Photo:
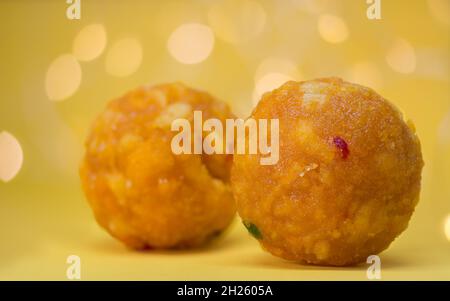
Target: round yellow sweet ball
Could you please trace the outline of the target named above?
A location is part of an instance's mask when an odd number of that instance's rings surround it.
[[[400,112],[390,103],[371,89],[335,78],[327,78],[301,82],[291,81],[264,95],[250,117],[256,119],[279,119],[279,161],[273,165],[260,165],[261,154],[237,154],[234,158],[231,180],[238,212],[248,230],[260,243],[262,247],[274,255],[286,259],[311,264],[341,266],[364,262],[369,255],[377,254],[387,248],[394,239],[407,228],[410,218],[419,199],[421,172],[423,165],[420,143],[411,122],[405,122]]]
[[[179,118],[184,118],[192,122],[194,110],[200,110],[205,118],[217,118],[221,120],[233,117],[228,106],[206,93],[189,88],[181,84],[164,84],[156,86],[147,86],[136,89],[117,99],[111,101],[95,121],[86,140],[86,152],[80,168],[80,175],[84,191],[98,223],[112,235],[129,247],[137,249],[154,248],[183,248],[201,245],[217,235],[229,225],[235,214],[235,207],[229,182],[229,176],[232,160],[231,155],[182,154],[177,155],[172,152],[171,141],[176,132],[170,130],[172,121]]]

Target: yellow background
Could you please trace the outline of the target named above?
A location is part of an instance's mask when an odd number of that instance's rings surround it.
[[[445,234],[445,221],[450,225],[450,181],[449,0],[381,0],[382,20],[369,20],[366,16],[366,0],[325,1],[321,0],[237,1],[81,1],[81,20],[67,20],[66,14],[67,5],[64,0],[21,1],[3,0],[0,4],[0,131],[11,133],[21,145],[24,160],[19,173],[10,181],[0,181],[0,279],[66,280],[67,256],[74,254],[81,257],[81,279],[208,280],[222,279],[295,280],[349,279],[366,280],[367,264],[346,268],[304,266],[284,261],[263,252],[237,221],[224,238],[204,249],[187,251],[137,253],[127,250],[97,226],[81,191],[76,169],[83,151],[82,144],[90,123],[108,101],[141,84],[180,81],[207,91],[228,102],[238,116],[244,117],[252,110],[255,86],[259,85],[260,73],[285,74],[299,80],[328,76],[337,76],[371,86],[402,109],[407,118],[413,119],[422,144],[425,163],[421,200],[407,230],[382,255],[382,279],[450,279],[450,233]],[[50,66],[63,54],[73,58],[75,39],[82,29],[94,23],[107,31],[104,51],[96,40],[77,46],[99,48],[100,55],[91,61],[74,61],[81,69],[81,81],[67,98],[52,101],[52,91],[72,80],[74,75],[63,68],[57,74],[60,79],[46,84]],[[199,23],[209,27],[214,35],[214,46],[208,56],[198,64],[185,64],[177,60],[168,49],[168,40],[175,29],[186,23]],[[117,41],[132,38],[142,51],[142,61],[125,51],[115,56],[111,53]],[[118,77],[114,70],[130,67],[128,76]],[[261,67],[268,57],[284,63]],[[136,60],[134,69],[126,64]]]

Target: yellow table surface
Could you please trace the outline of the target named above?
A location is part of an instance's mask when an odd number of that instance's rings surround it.
[[[28,202],[30,191],[16,192],[16,198],[2,199],[4,207],[0,213],[0,235],[2,242],[0,252],[0,280],[66,280],[67,259],[68,255],[78,255],[81,260],[81,280],[367,280],[366,274],[368,263],[353,267],[328,267],[300,265],[277,258],[263,251],[237,219],[230,229],[221,239],[202,249],[179,251],[153,251],[139,252],[128,250],[97,226],[82,195],[75,190],[56,192],[50,200],[44,198],[45,192],[31,193],[35,199],[48,204],[40,207],[39,202]],[[422,232],[424,227],[420,225],[420,213],[412,219],[410,227],[393,243],[389,249],[381,254],[381,275],[383,280],[450,280],[450,243],[440,236],[427,235]]]

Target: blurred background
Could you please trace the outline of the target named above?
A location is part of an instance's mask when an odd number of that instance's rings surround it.
[[[425,164],[421,200],[408,229],[381,257],[384,279],[450,279],[450,92],[449,88],[450,0],[381,0],[381,20],[368,19],[366,0],[202,0],[128,1],[80,0],[81,15],[79,20],[69,20],[66,14],[69,4],[64,0],[1,0],[0,8],[0,279],[66,279],[67,256],[74,254],[81,256],[83,279],[280,279],[288,280],[311,279],[366,279],[365,267],[341,268],[304,267],[275,258],[261,251],[240,225],[235,225],[226,237],[207,251],[136,253],[124,249],[97,226],[82,194],[78,177],[78,165],[83,152],[83,142],[92,121],[108,101],[140,85],[179,81],[211,93],[229,104],[237,116],[246,118],[262,93],[276,87],[290,79],[299,80],[336,76],[371,87],[400,108],[406,117],[413,120],[422,143]]]

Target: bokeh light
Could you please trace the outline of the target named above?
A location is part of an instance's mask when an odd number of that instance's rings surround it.
[[[259,2],[251,0],[230,0],[226,1],[216,1],[208,12],[208,20],[210,24],[219,38],[227,42],[234,43],[248,41],[262,33],[266,22],[266,12]]]
[[[254,79],[255,85],[253,95],[253,104],[256,105],[259,101],[261,97],[264,93],[272,90],[278,87],[283,84],[287,81],[291,80],[295,80],[300,81],[302,76],[295,63],[289,60],[284,58],[274,57],[270,57],[263,60],[259,65],[256,70]]]
[[[50,100],[57,101],[63,100],[71,96],[76,92],[80,85],[82,76],[82,73],[80,65],[76,58],[70,54],[65,54],[56,58],[50,65],[46,73],[45,88],[47,95]]]
[[[257,81],[261,78],[268,73],[275,72],[286,74],[295,79],[299,80],[301,76],[296,64],[292,61],[288,59],[276,57],[270,57],[263,60],[258,66],[255,73],[255,81]]]
[[[330,3],[324,3],[327,1],[321,0],[291,0],[294,6],[307,13],[313,14],[317,14],[321,12],[325,9],[326,5],[326,4],[329,5]]]
[[[280,86],[286,82],[290,80],[294,80],[292,77],[286,74],[275,72],[270,72],[272,73],[268,73],[263,76],[256,82],[255,87],[253,94],[253,102],[255,106],[259,101],[260,100],[262,95],[267,92],[279,87]]]
[[[82,28],[75,38],[73,44],[73,54],[78,60],[83,61],[90,61],[100,56],[106,47],[107,39],[106,31],[103,25],[99,24],[92,24]]]
[[[443,145],[448,146],[446,145],[450,145],[450,112],[448,112],[442,121],[438,129],[438,142]]]
[[[450,213],[446,218],[444,222],[444,232],[447,239],[448,240],[450,241]]]
[[[326,42],[333,43],[340,43],[348,39],[349,31],[347,26],[344,20],[340,17],[333,15],[328,14],[324,14],[319,16],[318,21],[318,30],[320,35]]]
[[[125,77],[129,76],[137,71],[140,66],[142,62],[143,56],[143,52],[141,44],[137,39],[133,38],[124,38],[115,42],[107,52],[106,57],[105,64],[106,72],[113,76],[120,77]]]
[[[368,61],[362,61],[358,62],[352,66],[348,76],[350,81],[369,87],[376,90],[382,86],[382,75],[379,69],[375,63]]]
[[[414,72],[416,67],[416,56],[415,51],[412,45],[407,41],[403,39],[399,38],[400,39],[395,40],[391,47],[388,51],[386,55],[386,60],[391,69],[397,72],[406,74]]]
[[[415,50],[416,62],[415,74],[424,77],[428,79],[443,80],[447,79],[449,75],[450,65],[450,61],[447,53],[441,49],[435,48],[420,48]]]
[[[13,179],[21,169],[23,161],[23,152],[20,144],[16,138],[8,132],[4,131],[0,133],[0,179],[5,182],[7,182]]]
[[[440,22],[446,25],[450,25],[450,1],[446,0],[428,0],[428,6],[433,17]]]
[[[214,45],[214,35],[211,29],[205,25],[197,23],[188,23],[180,26],[173,31],[168,40],[167,46],[170,53],[178,62],[185,64],[196,64],[205,60],[212,52]]]

